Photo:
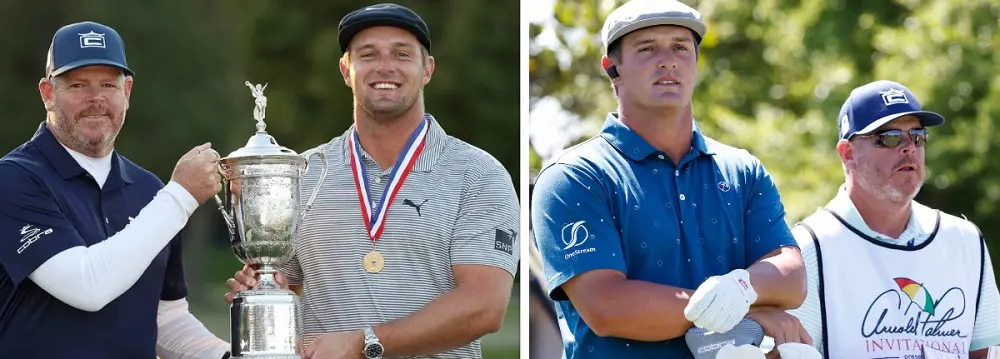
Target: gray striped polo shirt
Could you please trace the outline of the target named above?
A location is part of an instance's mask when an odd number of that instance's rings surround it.
[[[307,345],[316,337],[328,332],[359,329],[406,317],[456,286],[452,265],[475,264],[500,267],[514,275],[520,255],[518,241],[519,206],[510,175],[496,159],[486,152],[447,134],[429,114],[430,121],[424,149],[388,210],[383,232],[375,246],[384,256],[384,267],[378,274],[367,273],[363,267],[363,258],[373,247],[367,234],[353,178],[347,141],[352,129],[315,149],[326,154],[329,167],[328,173],[311,210],[300,224],[294,259],[280,270],[288,276],[290,283],[303,285],[302,318],[304,341]],[[374,204],[381,200],[391,169],[382,171],[368,153],[362,153]],[[318,156],[312,156],[306,176],[301,180],[301,201],[305,203],[317,183],[321,168]],[[450,351],[421,358],[481,358],[480,339]]]

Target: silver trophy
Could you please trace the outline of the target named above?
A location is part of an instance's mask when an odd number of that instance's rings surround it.
[[[255,101],[254,115],[257,131],[248,141],[246,146],[233,152],[218,162],[224,185],[223,198],[215,197],[227,225],[234,253],[241,262],[250,266],[256,271],[259,286],[255,289],[238,293],[230,307],[232,358],[275,359],[297,359],[296,346],[301,337],[301,321],[300,300],[294,292],[279,288],[273,279],[276,268],[289,260],[294,255],[295,235],[299,224],[311,207],[327,174],[327,159],[321,151],[299,154],[277,144],[273,137],[266,133],[264,124],[266,97],[262,94],[267,85],[253,85],[247,81]],[[304,207],[300,208],[300,179],[308,169],[308,158],[314,155],[320,156],[322,168],[319,180]]]

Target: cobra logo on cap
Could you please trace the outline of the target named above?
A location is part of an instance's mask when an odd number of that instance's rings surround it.
[[[82,34],[78,34],[80,37],[80,48],[106,48],[105,43],[105,34],[99,34],[92,31],[88,33]]]
[[[907,104],[908,100],[905,94],[902,90],[896,89],[890,89],[883,92],[879,92],[885,105],[887,106],[895,104]]]

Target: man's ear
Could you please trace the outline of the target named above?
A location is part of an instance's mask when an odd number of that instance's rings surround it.
[[[435,67],[435,61],[433,56],[428,55],[427,63],[424,67],[424,75],[422,81],[422,85],[427,85],[430,81],[432,77]]]
[[[126,101],[125,102],[125,109],[127,110],[129,107],[130,100],[130,96],[134,81],[132,76],[126,76],[124,80],[124,86],[123,88]]]
[[[606,54],[602,58],[602,66],[605,71],[609,77],[609,78],[613,80],[617,79],[620,75],[619,74],[616,66],[610,58]]]
[[[837,144],[836,149],[841,161],[848,170],[850,171],[854,169],[856,165],[855,161],[854,146],[852,143],[847,140],[840,140]]]
[[[55,89],[48,78],[43,78],[39,81],[38,86],[39,92],[45,108],[48,113],[54,110],[54,102],[53,93]]]
[[[348,55],[344,55],[339,62],[339,68],[345,83],[349,88],[352,88],[352,84],[350,70],[346,59]]]

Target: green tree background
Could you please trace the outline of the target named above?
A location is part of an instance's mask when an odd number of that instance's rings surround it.
[[[916,200],[955,215],[965,215],[980,227],[986,238],[995,262],[1000,248],[1000,207],[1000,163],[989,155],[1000,150],[997,127],[1000,122],[1000,48],[1000,2],[987,0],[885,1],[839,0],[772,0],[750,1],[722,0],[684,0],[704,15],[709,29],[701,48],[693,112],[704,133],[725,143],[746,149],[761,159],[776,181],[792,225],[831,200],[844,178],[836,151],[838,111],[852,88],[880,78],[899,81],[915,92],[926,109],[937,111],[948,119],[945,125],[933,129],[926,155],[927,180]],[[600,63],[601,53],[600,29],[607,14],[625,0],[553,0],[550,16],[536,15],[530,26],[530,121],[531,135],[530,168],[533,174],[557,150],[597,134],[607,112],[615,110],[616,102]]]
[[[242,146],[254,132],[253,99],[243,82],[268,83],[267,131],[282,145],[300,152],[330,140],[345,131],[352,122],[352,95],[338,71],[340,53],[337,37],[338,22],[347,12],[379,1],[239,0],[202,1],[192,0],[91,0],[85,1],[47,0],[39,1],[0,1],[0,65],[0,85],[7,89],[0,103],[6,114],[0,124],[0,153],[6,153],[29,139],[45,116],[37,89],[51,37],[60,26],[90,19],[113,27],[124,37],[129,65],[136,73],[130,110],[116,145],[118,151],[167,181],[178,158],[193,146],[209,141],[223,156]],[[517,189],[519,177],[519,7],[516,1],[402,0],[397,2],[419,12],[430,27],[437,68],[425,91],[426,107],[450,134],[490,152],[508,169]],[[221,216],[211,202],[200,207],[186,227],[185,260],[190,292],[191,310],[219,337],[228,340],[228,306],[223,299],[226,278],[242,267],[231,251]],[[519,324],[519,285],[515,283],[508,313],[501,331],[482,340],[486,358],[505,358],[518,356]]]

